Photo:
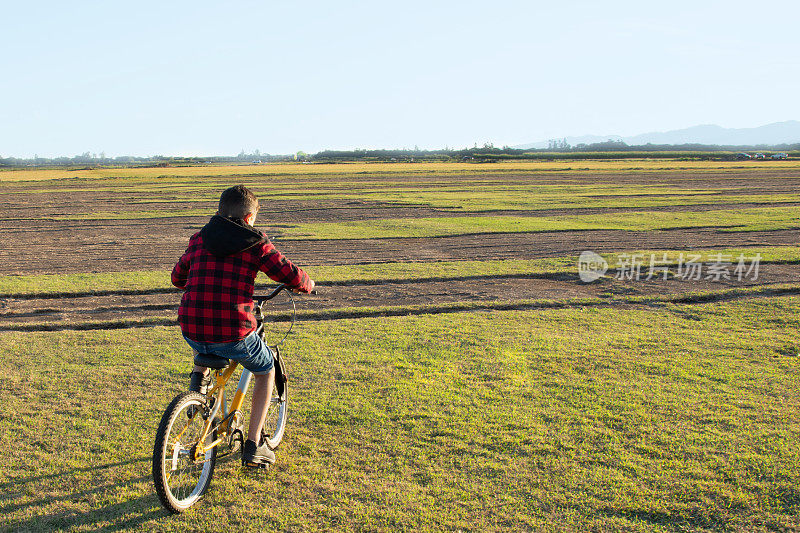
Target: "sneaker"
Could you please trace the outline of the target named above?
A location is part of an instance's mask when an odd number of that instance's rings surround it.
[[[207,392],[212,381],[210,373],[206,374],[199,372],[192,371],[190,375],[190,380],[189,391],[196,392],[205,395]]]
[[[249,467],[262,467],[273,464],[275,461],[275,454],[265,443],[257,447],[254,441],[250,440],[247,440],[244,445],[242,456],[243,465]]]

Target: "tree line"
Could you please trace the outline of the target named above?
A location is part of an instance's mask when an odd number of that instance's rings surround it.
[[[628,145],[622,141],[610,140],[602,142],[571,146],[565,141],[551,141],[548,148],[538,149],[517,149],[506,146],[499,148],[487,143],[481,146],[459,149],[445,148],[436,150],[406,149],[386,149],[326,150],[311,154],[300,151],[293,154],[271,155],[256,150],[248,153],[243,150],[235,156],[191,157],[178,157],[158,155],[145,157],[129,156],[108,157],[103,153],[98,154],[87,152],[71,157],[44,158],[36,156],[30,158],[0,157],[0,167],[63,166],[81,167],[112,166],[177,166],[207,164],[258,163],[298,161],[313,163],[325,163],[350,161],[375,162],[458,161],[484,162],[505,160],[578,159],[602,159],[650,157],[725,160],[735,159],[738,152],[786,152],[792,157],[800,157],[800,143],[790,144],[745,146],[711,145],[690,143],[678,145]]]

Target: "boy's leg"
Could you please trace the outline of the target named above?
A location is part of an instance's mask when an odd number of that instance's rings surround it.
[[[208,375],[208,368],[195,364],[190,376],[190,381],[189,390],[203,394],[206,394],[211,381],[210,377]],[[192,348],[193,358],[198,355],[199,352],[194,348]]]
[[[243,464],[247,466],[255,466],[275,463],[275,455],[266,444],[261,445],[261,435],[270,401],[275,380],[274,363],[270,349],[257,334],[253,333],[232,347],[230,351],[221,353],[221,355],[237,361],[252,373],[254,381],[253,395],[248,434],[243,446],[242,455]]]
[[[268,374],[253,375],[255,383],[253,393],[248,435],[247,439],[252,441],[259,445],[261,444],[260,437],[271,398],[272,391],[275,379],[275,371],[274,367]]]
[[[209,368],[195,364],[193,369],[192,372],[199,372],[205,375]],[[192,354],[193,360],[197,355],[198,357],[199,353],[193,346],[192,349]]]

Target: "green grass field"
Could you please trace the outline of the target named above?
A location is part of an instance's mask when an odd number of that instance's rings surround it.
[[[246,183],[266,201],[260,222],[275,225],[271,231],[276,237],[294,239],[355,239],[452,236],[481,234],[613,230],[638,231],[703,228],[740,232],[800,229],[797,205],[800,195],[779,184],[783,179],[775,171],[795,172],[799,163],[792,160],[746,165],[725,162],[630,160],[622,161],[581,161],[578,168],[565,161],[506,162],[486,165],[462,164],[395,164],[279,165],[120,169],[1,171],[0,180],[12,189],[0,192],[11,195],[29,191],[71,197],[82,194],[112,197],[108,202],[87,201],[61,210],[56,206],[43,209],[32,218],[52,222],[89,221],[124,221],[158,219],[204,218],[213,213],[216,194],[234,180]],[[405,208],[408,214],[386,214],[381,218],[361,220],[282,222],[282,211],[374,209],[378,206]],[[768,181],[757,182],[753,191],[742,180],[752,180],[752,172],[770,172]],[[450,211],[458,215],[431,216],[431,209]],[[596,209],[596,213],[569,214],[573,209]],[[515,216],[496,216],[498,210],[515,210]],[[5,220],[14,220],[20,215],[15,211],[6,213]],[[414,208],[428,209],[427,214],[415,215]],[[697,211],[699,205],[719,208]]]
[[[81,179],[87,181],[109,178],[139,179],[168,178],[188,179],[207,176],[226,177],[252,176],[273,178],[283,176],[316,178],[320,176],[342,175],[353,176],[381,174],[388,175],[470,175],[486,173],[557,172],[580,170],[595,172],[656,172],[664,170],[690,170],[694,172],[712,172],[722,170],[796,169],[798,165],[797,161],[677,161],[659,159],[655,158],[607,160],[517,161],[510,161],[477,165],[470,163],[356,163],[330,164],[291,164],[186,166],[182,167],[98,168],[14,170],[0,170],[0,182],[15,182],[69,179]]]
[[[0,471],[2,529],[92,531],[123,528],[166,531],[203,530],[291,530],[348,529],[632,531],[719,530],[795,530],[800,528],[800,390],[800,297],[775,297],[727,303],[632,309],[587,308],[430,315],[298,324],[288,344],[292,417],[276,468],[266,475],[243,472],[235,461],[221,462],[205,501],[179,518],[167,517],[154,495],[149,469],[152,441],[160,415],[170,398],[185,387],[188,355],[175,327],[114,332],[0,333],[0,348],[7,362],[1,382],[0,441],[6,450]]]
[[[444,218],[418,218],[386,219],[340,223],[311,223],[299,224],[285,230],[284,237],[298,239],[358,239],[381,238],[424,237],[472,234],[588,230],[612,230],[639,231],[687,228],[716,227],[726,231],[758,231],[784,229],[800,229],[800,210],[796,207],[769,207],[706,211],[702,212],[637,212],[545,217],[483,216]]]
[[[190,360],[168,297],[150,314],[124,315],[138,304],[136,293],[172,291],[167,262],[126,263],[119,272],[0,275],[0,352],[5,362],[0,378],[0,531],[389,531],[800,531],[800,285],[780,266],[762,286],[723,285],[693,292],[641,292],[612,284],[590,297],[569,297],[577,272],[577,256],[546,257],[536,259],[476,260],[372,263],[374,256],[354,257],[358,265],[311,264],[306,270],[325,286],[493,278],[548,277],[566,290],[563,298],[496,300],[466,291],[454,301],[436,299],[436,287],[422,304],[391,300],[331,308],[300,307],[299,319],[285,346],[290,376],[290,420],[275,468],[266,473],[244,472],[235,459],[221,459],[208,495],[197,506],[178,518],[166,514],[156,497],[150,473],[153,441],[160,416],[172,397],[186,389]],[[268,199],[260,216],[286,239],[358,239],[431,237],[470,235],[573,230],[593,231],[604,244],[648,242],[612,234],[690,228],[672,250],[620,248],[603,256],[614,268],[621,254],[651,254],[674,265],[682,253],[699,254],[706,264],[722,256],[761,256],[761,263],[800,265],[800,247],[783,236],[800,227],[795,189],[798,161],[733,162],[640,160],[507,162],[502,163],[289,165],[0,171],[0,223],[12,235],[20,214],[37,205],[36,218],[14,236],[37,239],[41,229],[105,228],[107,245],[89,250],[101,259],[126,255],[114,228],[150,228],[146,219],[170,217],[171,239],[212,213],[219,190],[241,181]],[[112,293],[79,319],[49,320],[57,300],[16,308],[19,299]],[[318,210],[311,221],[281,222],[281,211]],[[732,232],[764,231],[728,248]],[[117,315],[93,315],[104,306],[124,309]],[[323,210],[354,210],[326,218]],[[57,254],[81,253],[68,245]],[[521,210],[507,217],[492,210]],[[52,323],[64,331],[40,331]],[[569,214],[579,207],[598,211]]]

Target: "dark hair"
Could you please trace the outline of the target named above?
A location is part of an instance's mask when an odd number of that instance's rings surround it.
[[[243,219],[250,213],[257,213],[258,209],[258,201],[254,194],[247,188],[243,185],[237,185],[223,191],[220,198],[218,210],[218,214],[224,217]]]

